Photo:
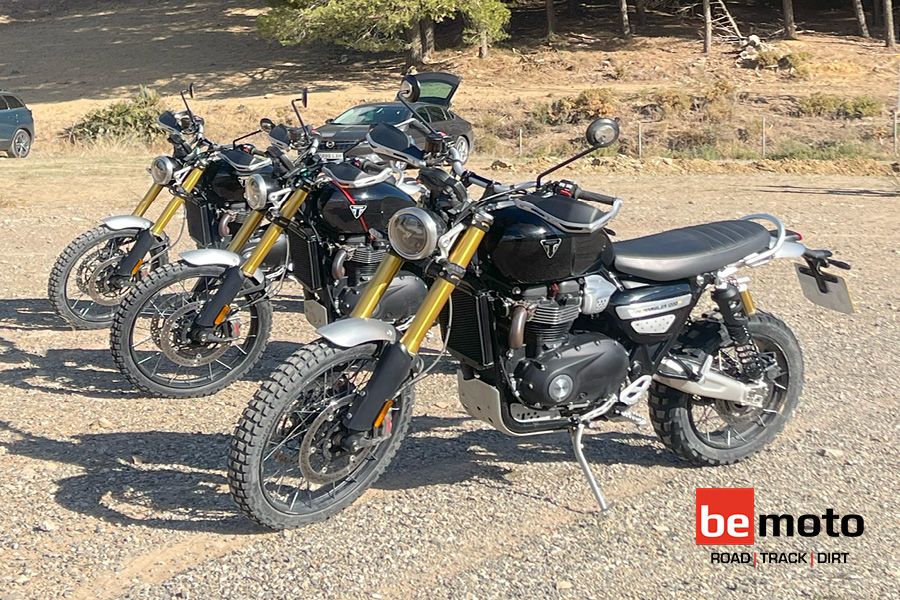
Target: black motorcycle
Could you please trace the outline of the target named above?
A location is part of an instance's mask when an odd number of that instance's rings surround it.
[[[786,323],[756,308],[740,268],[760,266],[778,258],[798,258],[801,286],[809,299],[829,308],[852,311],[845,282],[825,268],[850,268],[825,250],[810,250],[774,216],[760,215],[699,225],[613,243],[606,228],[623,207],[623,200],[587,191],[570,181],[543,181],[548,174],[595,149],[611,145],[619,136],[618,122],[600,118],[587,129],[589,149],[539,175],[536,181],[506,187],[465,171],[452,159],[457,178],[423,169],[438,191],[425,206],[399,210],[389,223],[390,261],[409,260],[433,282],[405,333],[373,319],[346,318],[319,329],[321,339],[300,349],[262,385],[237,424],[229,455],[229,481],[234,499],[247,516],[268,528],[289,528],[324,519],[346,507],[374,483],[390,462],[409,426],[415,383],[430,371],[418,351],[428,330],[439,321],[446,349],[460,363],[457,376],[459,399],[468,413],[508,435],[525,436],[569,430],[576,457],[602,510],[608,506],[582,452],[582,433],[609,420],[643,421],[630,410],[648,395],[651,420],[664,445],[694,465],[724,465],[746,458],[770,442],[784,426],[798,402],[803,380],[802,351]],[[369,135],[392,147],[396,158],[414,165],[440,161],[411,146],[398,130],[382,124]],[[694,308],[707,290],[718,310],[700,315]],[[469,199],[458,183],[486,188],[480,200]],[[415,100],[416,81],[406,80],[401,100]]]
[[[117,312],[111,332],[111,350],[119,368],[137,388],[156,396],[195,397],[212,394],[234,381],[255,364],[267,345],[272,323],[271,298],[280,286],[259,269],[263,264],[287,262],[287,273],[303,285],[305,316],[318,327],[344,316],[377,317],[399,325],[414,311],[426,294],[425,282],[411,274],[401,274],[380,290],[378,303],[359,303],[360,295],[387,254],[388,244],[384,233],[391,216],[399,210],[415,206],[419,185],[410,183],[396,167],[367,161],[327,163],[317,158],[318,140],[309,127],[291,128],[264,120],[262,124],[272,143],[273,173],[249,176],[244,189],[248,205],[267,214],[271,222],[257,243],[246,251],[198,250],[184,254],[180,262],[158,271],[134,288]],[[287,160],[285,151],[298,143],[309,148],[300,164]]]
[[[194,94],[190,88],[181,93],[186,110],[175,113],[167,111],[159,115],[158,124],[166,133],[173,148],[172,155],[154,158],[149,170],[153,183],[131,214],[108,217],[100,225],[78,236],[62,252],[51,271],[48,284],[48,295],[57,313],[72,326],[79,329],[98,329],[111,325],[114,313],[127,292],[153,270],[168,262],[168,252],[173,243],[164,230],[184,205],[188,233],[199,248],[226,248],[251,211],[244,199],[241,178],[271,170],[270,160],[248,145],[218,146],[204,137],[204,120],[192,111],[184,94]],[[172,192],[172,197],[155,222],[146,218],[145,214],[165,188]]]

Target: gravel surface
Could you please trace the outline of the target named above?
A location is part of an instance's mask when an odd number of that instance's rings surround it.
[[[46,276],[55,257],[69,240],[107,214],[129,211],[144,187],[143,160],[120,159],[97,171],[64,157],[31,165],[0,160],[0,324],[0,467],[7,475],[0,483],[0,598],[212,598],[216,597],[465,598],[514,597],[542,598],[773,597],[885,598],[898,596],[898,404],[898,311],[897,183],[889,179],[769,175],[581,178],[587,187],[623,195],[627,205],[613,225],[621,239],[686,224],[762,212],[778,213],[812,245],[833,248],[855,268],[846,276],[857,301],[858,314],[848,317],[820,310],[803,299],[789,263],[768,266],[753,273],[757,304],[788,321],[804,346],[807,371],[806,387],[795,418],[770,448],[740,465],[715,469],[684,468],[647,430],[615,425],[587,439],[586,451],[614,509],[599,516],[564,435],[512,440],[464,416],[455,397],[455,377],[448,362],[420,386],[412,432],[383,479],[354,506],[327,522],[289,533],[262,533],[234,511],[224,476],[225,454],[232,425],[261,378],[313,333],[298,313],[299,289],[293,288],[278,302],[275,340],[261,367],[229,389],[205,400],[161,400],[134,395],[112,365],[105,332],[71,332],[51,314],[46,297]],[[754,486],[757,512],[820,513],[827,508],[864,515],[866,528],[861,538],[758,539],[755,551],[849,551],[849,565],[710,566],[709,549],[694,545],[694,488],[718,486]],[[98,188],[92,178],[102,174],[105,186]]]

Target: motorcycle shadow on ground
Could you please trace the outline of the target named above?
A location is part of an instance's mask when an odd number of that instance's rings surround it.
[[[53,394],[74,394],[102,399],[143,397],[119,372],[108,350],[101,348],[50,348],[43,354],[25,349],[0,335],[0,362],[9,367],[0,371],[0,383],[15,388]],[[47,300],[39,299],[0,300],[0,334],[5,330],[20,332],[41,330],[70,331],[76,343],[84,335],[98,335],[97,332],[81,332],[73,330],[54,312]],[[296,341],[274,340],[269,343],[260,361],[242,377],[242,381],[259,381],[265,379],[307,340]],[[289,296],[275,299],[273,306],[276,312],[303,314],[303,298]],[[455,374],[455,363],[444,355],[430,373]],[[431,365],[439,352],[428,349],[421,352],[427,366]],[[100,331],[99,336],[107,336],[106,331]]]
[[[9,454],[49,462],[50,477],[59,464],[79,467],[84,473],[57,479],[56,502],[65,509],[113,523],[179,531],[205,531],[226,534],[254,534],[262,531],[237,512],[229,494],[224,470],[230,437],[226,434],[149,431],[140,432],[84,433],[68,439],[55,439],[30,433],[0,420],[0,445]],[[489,429],[470,429],[464,416],[441,417],[415,416],[410,433],[390,468],[375,485],[376,489],[394,491],[472,481],[556,504],[574,512],[558,489],[518,491],[509,476],[520,465],[555,463],[562,469],[577,469],[566,435],[556,434],[521,442]],[[647,436],[611,432],[592,436],[585,443],[586,455],[596,470],[611,464],[680,466]]]
[[[16,298],[12,299],[0,299],[0,329],[25,330],[73,331],[72,327],[67,324],[53,309],[49,301],[42,298]]]

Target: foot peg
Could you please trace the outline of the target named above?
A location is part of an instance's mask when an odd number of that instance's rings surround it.
[[[627,422],[632,424],[639,428],[643,428],[647,426],[647,421],[642,417],[627,410],[622,411],[613,411],[613,414],[609,418],[610,421],[619,422]]]
[[[599,505],[602,512],[608,511],[609,506],[595,477],[584,455],[582,439],[585,428],[585,421],[580,421],[576,426],[570,429],[570,435],[572,440],[573,448],[576,458],[584,474],[588,480],[589,485]]]

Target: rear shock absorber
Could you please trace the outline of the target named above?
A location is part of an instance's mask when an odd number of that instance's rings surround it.
[[[745,375],[753,379],[759,377],[764,369],[757,350],[752,341],[748,327],[749,320],[745,312],[743,303],[739,289],[733,283],[728,283],[721,287],[717,287],[710,296],[717,305],[722,316],[728,333],[735,345],[735,350]]]

